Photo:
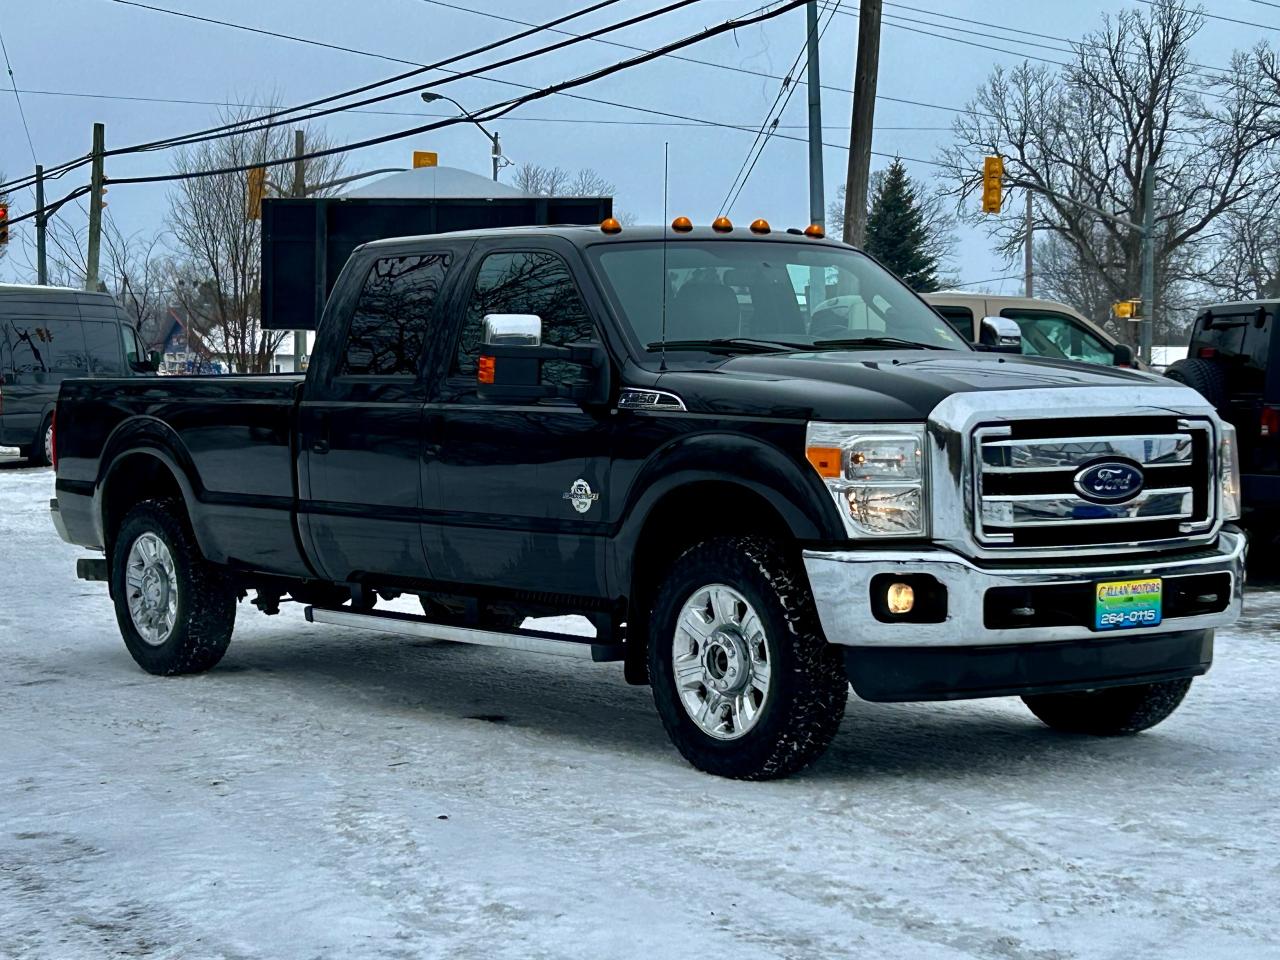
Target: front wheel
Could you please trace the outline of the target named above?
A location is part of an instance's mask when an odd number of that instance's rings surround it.
[[[688,550],[675,563],[658,592],[650,620],[649,665],[655,703],[667,733],[681,754],[698,769],[726,777],[756,780],[784,777],[807,766],[828,747],[843,717],[848,694],[842,657],[823,638],[804,572],[777,543],[756,536],[710,540]]]
[[[1109,688],[1093,691],[1027,696],[1021,698],[1035,716],[1051,728],[1065,732],[1103,736],[1129,735],[1151,728],[1169,717],[1182,702],[1191,685],[1190,678],[1157,683]]]
[[[207,562],[200,553],[183,510],[171,500],[141,502],[127,514],[115,538],[112,551],[111,584],[118,625],[129,652],[142,669],[159,676],[202,672],[219,663],[228,646],[235,620],[237,595],[234,585],[220,568]]]

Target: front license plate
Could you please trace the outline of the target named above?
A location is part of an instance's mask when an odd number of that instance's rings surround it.
[[[1137,579],[1096,583],[1095,592],[1095,630],[1112,630],[1159,625],[1162,618],[1162,580],[1158,578]]]

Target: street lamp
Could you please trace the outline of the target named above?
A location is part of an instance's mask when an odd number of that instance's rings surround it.
[[[500,168],[511,164],[503,155],[499,135],[495,133],[491,133],[461,104],[451,97],[431,91],[422,91],[421,98],[426,103],[430,103],[440,100],[444,100],[456,106],[460,110],[464,117],[478,127],[491,142],[492,180],[497,181]]]

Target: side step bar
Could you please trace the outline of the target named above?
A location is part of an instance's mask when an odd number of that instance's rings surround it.
[[[433,622],[424,617],[386,611],[355,612],[349,609],[337,609],[308,606],[303,613],[308,622],[325,623],[402,635],[585,659],[600,662],[620,661],[624,659],[623,645],[596,643],[587,638],[580,640],[565,639],[564,635],[531,630],[507,633]]]

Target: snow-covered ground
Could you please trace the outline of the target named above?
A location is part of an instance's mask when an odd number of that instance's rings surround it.
[[[1217,664],[1168,723],[1135,739],[1099,740],[1052,734],[1013,700],[883,707],[852,700],[840,737],[816,767],[786,782],[750,784],[714,779],[690,769],[667,742],[645,689],[625,686],[619,664],[591,665],[533,655],[413,641],[305,623],[296,608],[270,619],[245,606],[224,664],[205,676],[164,680],[140,672],[119,640],[104,586],[74,580],[75,549],[58,540],[46,515],[52,472],[17,468],[0,454],[0,957],[79,958],[678,958],[1220,958],[1280,957],[1280,723],[1276,593],[1252,592],[1245,624],[1219,636]]]

